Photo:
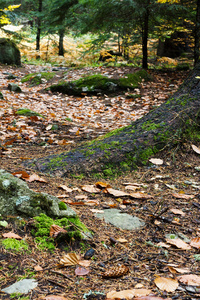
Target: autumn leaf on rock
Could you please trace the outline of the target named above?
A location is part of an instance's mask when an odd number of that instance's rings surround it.
[[[50,236],[56,238],[58,234],[63,233],[67,233],[67,231],[61,227],[57,225],[53,224],[50,228]]]
[[[105,191],[110,194],[114,196],[114,197],[118,197],[129,196],[129,194],[125,192],[118,190],[116,190],[112,188],[106,188],[106,190]]]
[[[22,239],[22,237],[12,232],[7,232],[9,233],[4,233],[1,235],[5,238],[11,238],[18,239]]]
[[[110,299],[133,299],[135,297],[140,297],[149,295],[151,292],[151,290],[147,289],[132,289],[128,290],[123,290],[118,292],[116,291],[112,291],[108,293],[107,293],[106,297]]]
[[[200,237],[195,237],[197,238],[193,238],[190,243],[191,246],[195,248],[200,249]]]
[[[16,172],[12,173],[12,175],[17,177],[19,178],[26,179],[27,179],[31,176],[25,171],[18,171],[20,172]]]
[[[178,248],[184,250],[190,250],[191,248],[191,246],[182,240],[178,238],[174,239],[166,239],[166,242],[177,247]]]
[[[166,278],[158,276],[154,281],[156,285],[160,290],[169,292],[173,292],[178,288],[178,284],[179,285],[177,280],[170,278]]]
[[[200,286],[200,276],[193,274],[189,274],[187,275],[178,276],[177,278],[178,280],[179,281],[184,284],[189,285],[196,286]]]
[[[60,264],[63,265],[68,266],[77,265],[79,261],[79,257],[74,253],[69,253],[65,255],[64,255],[62,259],[60,260]]]
[[[37,181],[40,182],[47,183],[47,181],[43,178],[34,173],[35,174],[30,175],[29,178],[25,178],[26,181],[29,182]]]
[[[90,271],[90,270],[83,267],[78,267],[75,269],[75,273],[78,277],[79,276],[87,275]]]

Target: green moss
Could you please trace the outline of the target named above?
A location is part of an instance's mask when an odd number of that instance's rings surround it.
[[[156,129],[164,126],[165,125],[164,121],[162,124],[155,124],[154,122],[148,121],[142,124],[144,125],[141,126],[144,131],[156,130]]]
[[[30,81],[30,83],[33,87],[33,85],[38,85],[42,83],[42,79],[44,79],[48,81],[48,80],[52,79],[55,75],[55,73],[49,72],[43,72],[39,73],[32,73],[25,76],[21,79],[21,81],[22,83]]]
[[[120,78],[119,81],[119,86],[123,87],[124,88],[129,88],[134,89],[132,88],[137,88],[139,83],[141,83],[142,80],[147,81],[153,80],[152,79],[152,78],[148,73],[146,70],[142,69],[132,74],[129,74],[123,78]]]
[[[17,240],[12,238],[6,238],[8,239],[1,240],[1,243],[4,248],[7,249],[13,250],[19,252],[19,251],[28,250],[28,245],[25,241],[21,240]]]
[[[44,118],[44,116],[36,112],[26,108],[22,108],[18,109],[15,113],[18,115],[29,116],[38,116]]]
[[[59,204],[59,209],[62,210],[67,210],[67,206],[64,202],[60,201]]]
[[[67,218],[55,219],[55,220],[49,217],[44,214],[40,214],[40,215],[34,218],[35,222],[35,229],[32,230],[32,234],[35,236],[35,240],[38,245],[41,249],[46,249],[53,250],[55,247],[55,241],[49,236],[50,232],[50,229],[53,224],[57,225],[67,230],[66,238],[65,241],[68,242],[72,241],[73,238],[79,240],[83,239],[83,233],[89,233],[89,232],[86,226],[82,223],[78,217],[71,217]]]

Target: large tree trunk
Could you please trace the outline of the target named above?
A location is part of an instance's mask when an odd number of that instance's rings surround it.
[[[98,174],[103,175],[112,175],[112,172],[123,172],[127,170],[134,169],[137,165],[145,164],[149,158],[153,156],[159,151],[168,147],[172,147],[180,143],[191,140],[195,138],[199,139],[200,123],[200,79],[195,77],[200,76],[200,63],[198,63],[185,82],[173,96],[162,105],[135,122],[131,125],[110,133],[91,142],[86,143],[77,148],[72,151],[42,158],[36,161],[36,168],[42,172],[46,172],[60,176],[65,176],[82,173],[92,175]],[[33,166],[33,161],[27,164]]]
[[[41,16],[38,16],[37,21],[37,28],[36,43],[36,50],[39,51],[40,49],[40,44],[41,28]],[[43,0],[39,0],[39,4],[38,11],[40,13],[42,12],[42,8]]]

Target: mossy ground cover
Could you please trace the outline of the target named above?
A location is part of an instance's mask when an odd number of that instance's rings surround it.
[[[41,84],[43,79],[47,81],[48,81],[54,78],[55,74],[56,73],[50,72],[42,72],[40,73],[31,73],[23,77],[21,80],[22,83],[29,82],[30,82],[31,87],[32,86]]]
[[[92,75],[83,77],[83,78],[73,81],[65,82],[67,81],[61,81],[60,83],[50,86],[50,90],[53,92],[59,92],[65,94],[75,95],[92,94],[104,93],[113,94],[123,90],[132,89],[137,88],[142,81],[149,81],[153,78],[144,70],[140,70],[132,74],[128,74],[123,78],[113,79],[103,75],[99,74]]]

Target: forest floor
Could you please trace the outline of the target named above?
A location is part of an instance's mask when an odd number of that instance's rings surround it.
[[[55,252],[41,251],[30,232],[27,219],[25,226],[19,228],[16,217],[12,216],[2,218],[8,222],[8,227],[0,227],[1,240],[4,233],[11,232],[21,235],[29,246],[29,251],[16,252],[0,247],[0,285],[2,289],[23,278],[35,278],[39,285],[26,295],[9,295],[0,291],[0,299],[60,299],[88,299],[105,299],[108,292],[114,291],[122,291],[121,295],[112,296],[110,293],[107,298],[120,299],[128,297],[125,290],[132,290],[133,295],[154,295],[161,298],[146,297],[142,299],[200,299],[199,267],[200,261],[199,251],[200,247],[199,192],[200,156],[192,148],[190,144],[184,143],[181,149],[174,149],[170,152],[161,152],[155,157],[163,160],[163,164],[150,164],[116,179],[100,179],[115,190],[127,192],[131,189],[139,192],[137,198],[133,199],[128,196],[119,196],[102,192],[94,193],[92,188],[96,183],[95,178],[60,178],[38,173],[46,182],[35,180],[27,184],[32,189],[58,196],[65,193],[64,198],[77,213],[81,220],[94,234],[87,244],[76,247],[73,243],[55,247]],[[59,70],[52,82],[45,82],[38,86],[29,87],[29,83],[19,83],[23,75],[34,72],[41,72],[42,67],[24,65],[23,68],[0,67],[1,90],[5,99],[0,99],[1,168],[11,173],[25,171],[31,175],[35,172],[22,166],[25,160],[66,151],[84,141],[92,139],[109,131],[129,124],[166,100],[173,94],[186,77],[189,72],[171,71],[149,71],[154,78],[153,82],[143,83],[133,92],[139,96],[135,100],[130,93],[114,96],[77,97],[43,92],[44,88],[60,78],[75,79],[85,74],[99,72],[108,76],[121,76],[135,70],[128,68],[111,68],[105,67],[70,70]],[[95,217],[95,212],[107,208],[118,208],[123,212],[136,216],[145,221],[145,226],[137,231],[122,230]],[[58,268],[59,261],[65,254],[73,252],[83,257],[88,249],[94,249],[95,253],[90,260],[89,272],[85,275],[75,274],[76,266]],[[101,272],[112,267],[117,269],[120,265],[126,265],[130,270],[121,277],[103,278]],[[18,108],[27,108],[42,114],[45,118],[34,116],[30,117],[16,115]],[[9,91],[7,87],[10,82],[20,84],[23,92],[18,94]],[[7,79],[8,72],[18,76],[12,80]],[[61,184],[73,190],[67,192],[60,189]],[[172,236],[177,237],[174,244],[168,238]],[[82,186],[89,185],[91,189],[86,192]]]

